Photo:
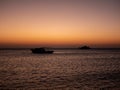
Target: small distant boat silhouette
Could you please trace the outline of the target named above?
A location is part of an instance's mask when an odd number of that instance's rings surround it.
[[[78,48],[84,50],[91,49],[89,46],[84,46],[82,47]]]
[[[33,48],[35,49],[31,49],[32,53],[37,54],[51,54],[55,51],[47,51],[43,48]]]

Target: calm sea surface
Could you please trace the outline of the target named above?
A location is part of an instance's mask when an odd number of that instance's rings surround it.
[[[41,54],[43,55],[37,54],[32,54],[30,50],[0,50],[0,90],[9,90],[7,89],[14,90],[20,90],[49,90],[120,90],[120,50],[55,50],[54,54]]]

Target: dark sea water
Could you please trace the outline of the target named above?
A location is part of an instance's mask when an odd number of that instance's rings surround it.
[[[120,90],[120,50],[55,50],[54,54],[45,54],[39,55],[41,54],[32,54],[30,50],[0,50],[0,90]]]

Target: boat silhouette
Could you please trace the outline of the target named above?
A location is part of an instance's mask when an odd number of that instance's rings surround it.
[[[91,49],[89,46],[83,46],[78,49],[80,49],[84,50]]]
[[[35,49],[31,49],[32,53],[37,54],[51,54],[55,51],[48,51],[44,49],[46,48],[33,48]]]

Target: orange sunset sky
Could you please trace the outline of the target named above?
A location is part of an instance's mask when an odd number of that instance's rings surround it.
[[[31,47],[39,47],[43,46],[48,47],[78,47],[82,45],[88,45],[92,47],[120,47],[120,0],[0,0],[0,47]]]

